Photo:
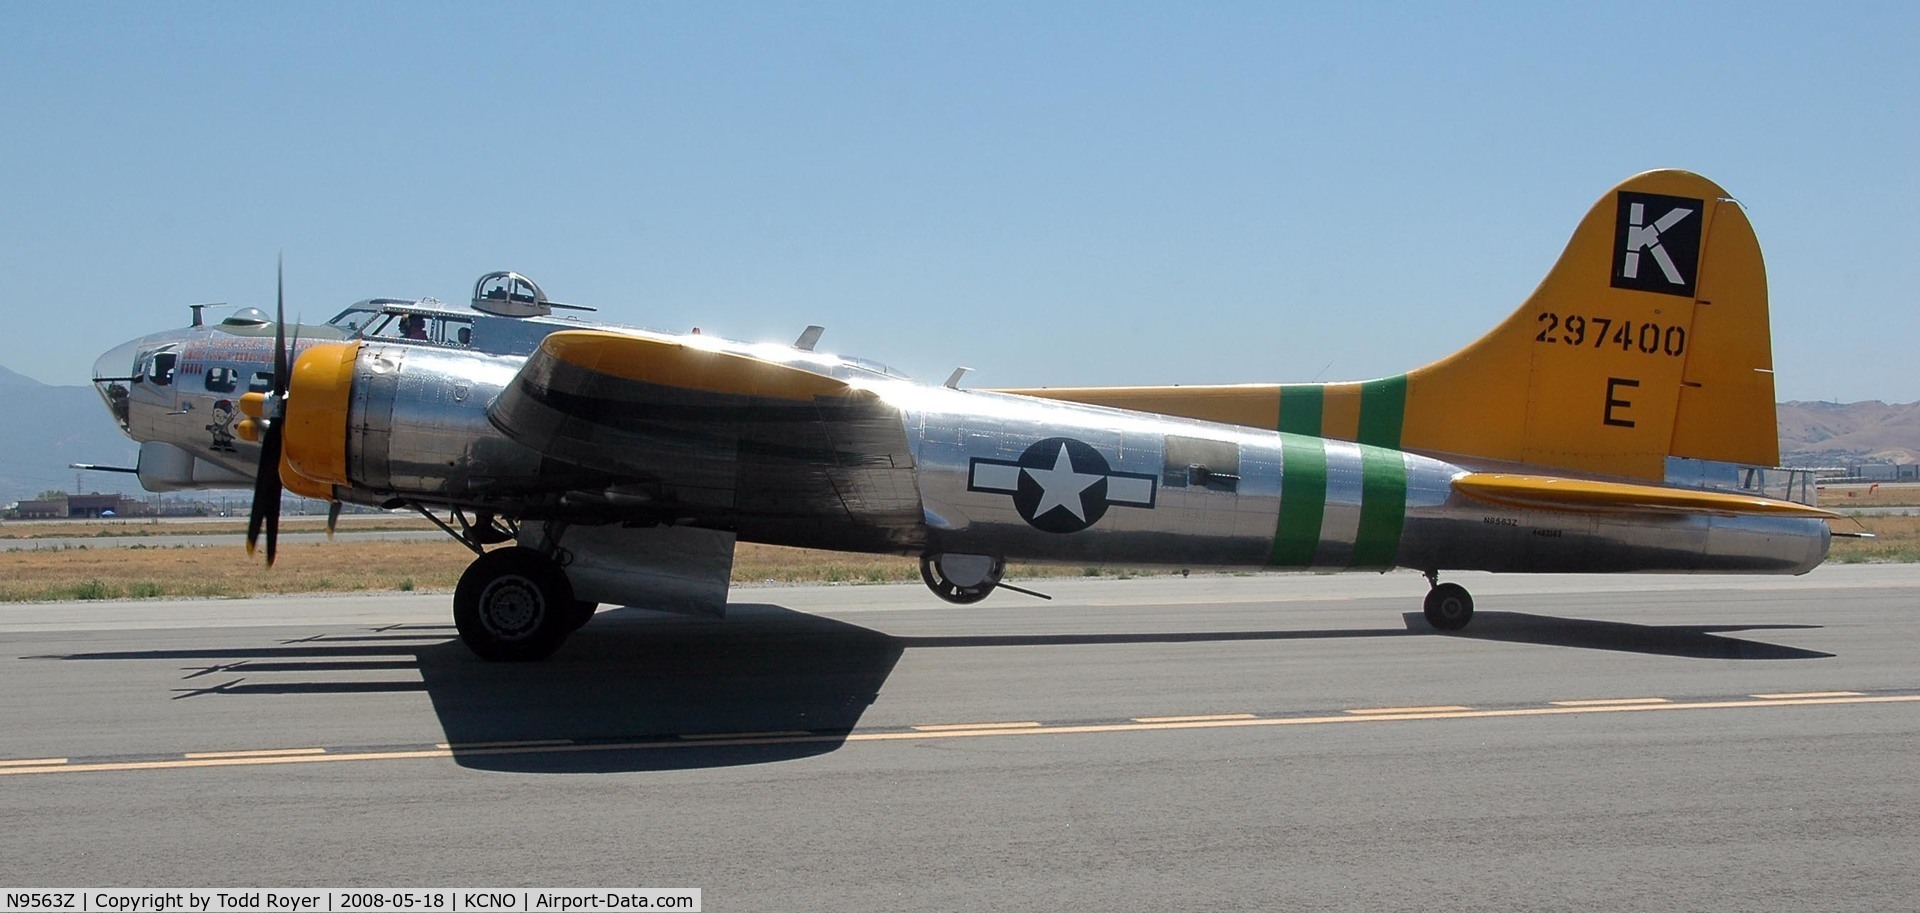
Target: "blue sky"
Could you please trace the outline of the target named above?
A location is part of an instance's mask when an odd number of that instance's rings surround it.
[[[534,276],[556,300],[595,305],[612,321],[786,341],[811,322],[828,326],[821,348],[879,359],[932,382],[965,363],[982,386],[1360,379],[1403,371],[1466,344],[1516,307],[1547,270],[1585,209],[1612,184],[1649,167],[1686,167],[1711,177],[1747,204],[1769,262],[1780,398],[1920,401],[1920,266],[1920,6],[1727,4],[839,4],[64,4],[0,3],[0,260],[11,299],[0,364],[49,383],[82,383],[97,354],[129,336],[185,323],[187,302],[270,305],[275,254],[285,251],[290,307],[317,321],[366,296],[464,298],[480,272],[511,267]]]

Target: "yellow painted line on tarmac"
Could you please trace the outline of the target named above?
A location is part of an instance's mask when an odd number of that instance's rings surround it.
[[[42,758],[40,759],[22,759],[0,760],[0,768],[9,767],[33,767],[55,765],[62,765],[68,763],[68,758]]]
[[[1473,710],[1470,706],[1458,705],[1441,705],[1437,706],[1409,707],[1363,708],[1346,710],[1345,713],[1357,715],[1394,715],[1417,714],[1454,713]]]
[[[1127,723],[1068,725],[1006,730],[995,733],[972,732],[904,732],[854,733],[845,737],[848,742],[885,741],[988,735],[1014,736],[1127,732],[1184,729],[1227,728],[1425,720],[1452,720],[1571,715],[1592,713],[1747,708],[1877,703],[1920,703],[1920,694],[1821,699],[1704,701],[1684,703],[1613,705],[1590,707],[1538,707],[1486,710],[1415,712],[1386,714],[1321,716],[1264,718],[1184,723]]]
[[[1038,728],[1043,726],[1039,721],[1018,721],[1016,722],[995,722],[921,725],[912,727],[915,731],[928,732],[960,732],[1012,730]]]
[[[336,762],[419,758],[452,757],[450,750],[347,753],[275,755],[268,756],[199,758],[169,761],[137,761],[70,764],[63,766],[0,769],[0,775],[45,773],[133,771],[324,762]]]
[[[525,740],[457,743],[436,743],[434,748],[459,752],[489,749],[565,745],[574,743],[569,739],[546,739],[542,740]]]
[[[786,738],[814,735],[810,732],[805,730],[780,730],[778,731],[744,732],[731,733],[725,732],[681,734],[676,737],[685,740],[745,739]]]
[[[1131,718],[1137,723],[1163,723],[1196,722],[1255,719],[1257,715],[1250,713],[1228,713],[1224,714],[1148,717]]]
[[[421,759],[599,751],[627,751],[721,745],[739,746],[818,743],[856,743],[1001,736],[1057,735],[1305,725],[1564,716],[1586,714],[1878,704],[1920,704],[1920,693],[1881,695],[1841,692],[1805,692],[1837,696],[1772,696],[1741,699],[1589,704],[1581,706],[1548,705],[1478,710],[1452,705],[1422,708],[1379,708],[1315,716],[1259,717],[1248,714],[1221,714],[1185,721],[1066,724],[1048,725],[1036,721],[930,725],[895,731],[841,733],[817,732],[791,735],[747,733],[719,734],[696,740],[670,736],[603,742],[574,741],[499,743],[500,747],[454,750],[446,747],[336,752],[314,749],[193,753],[178,759],[68,763],[65,759],[46,759],[42,762],[0,764],[0,775],[161,770],[212,767]]]
[[[1664,704],[1671,703],[1670,699],[1654,697],[1641,698],[1601,699],[1555,701],[1548,702],[1552,705],[1564,707],[1591,707]]]
[[[1773,693],[1750,695],[1753,697],[1765,700],[1785,700],[1815,698],[1828,698],[1860,696],[1861,692],[1849,691],[1828,691],[1826,692]]]
[[[183,757],[190,760],[221,759],[256,758],[305,755],[315,755],[327,753],[325,748],[309,748],[273,749],[205,752],[185,752]]]

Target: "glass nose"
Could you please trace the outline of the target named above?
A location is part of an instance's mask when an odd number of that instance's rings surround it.
[[[141,352],[141,343],[137,340],[113,348],[96,360],[92,375],[95,388],[115,420],[124,432],[129,429],[129,394]]]

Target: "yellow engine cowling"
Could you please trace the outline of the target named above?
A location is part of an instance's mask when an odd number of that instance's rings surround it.
[[[349,487],[347,452],[348,420],[355,366],[361,342],[316,344],[304,350],[295,361],[289,385],[281,465],[282,484],[290,491],[308,498],[335,500],[334,486]]]

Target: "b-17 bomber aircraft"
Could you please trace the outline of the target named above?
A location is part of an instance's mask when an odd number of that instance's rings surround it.
[[[141,445],[137,473],[149,491],[254,486],[249,548],[264,531],[267,562],[274,560],[281,487],[314,499],[420,510],[477,554],[454,593],[454,619],[465,643],[487,660],[546,658],[603,603],[721,614],[736,540],[919,557],[928,588],[947,601],[970,604],[1001,588],[1006,561],[1209,568],[1422,571],[1429,581],[1424,614],[1437,629],[1461,629],[1474,612],[1469,592],[1439,578],[1445,571],[1806,573],[1826,557],[1831,514],[1804,503],[1664,483],[1668,456],[1768,467],[1778,463],[1767,290],[1759,246],[1743,210],[1715,183],[1671,169],[1635,175],[1597,201],[1546,278],[1520,309],[1463,351],[1402,375],[1357,383],[985,390],[915,383],[873,362],[816,351],[817,327],[789,346],[647,331],[564,315],[529,278],[505,271],[481,277],[469,308],[425,300],[367,299],[320,326],[291,326],[257,311],[138,338],[101,356],[94,379],[117,423]]]

